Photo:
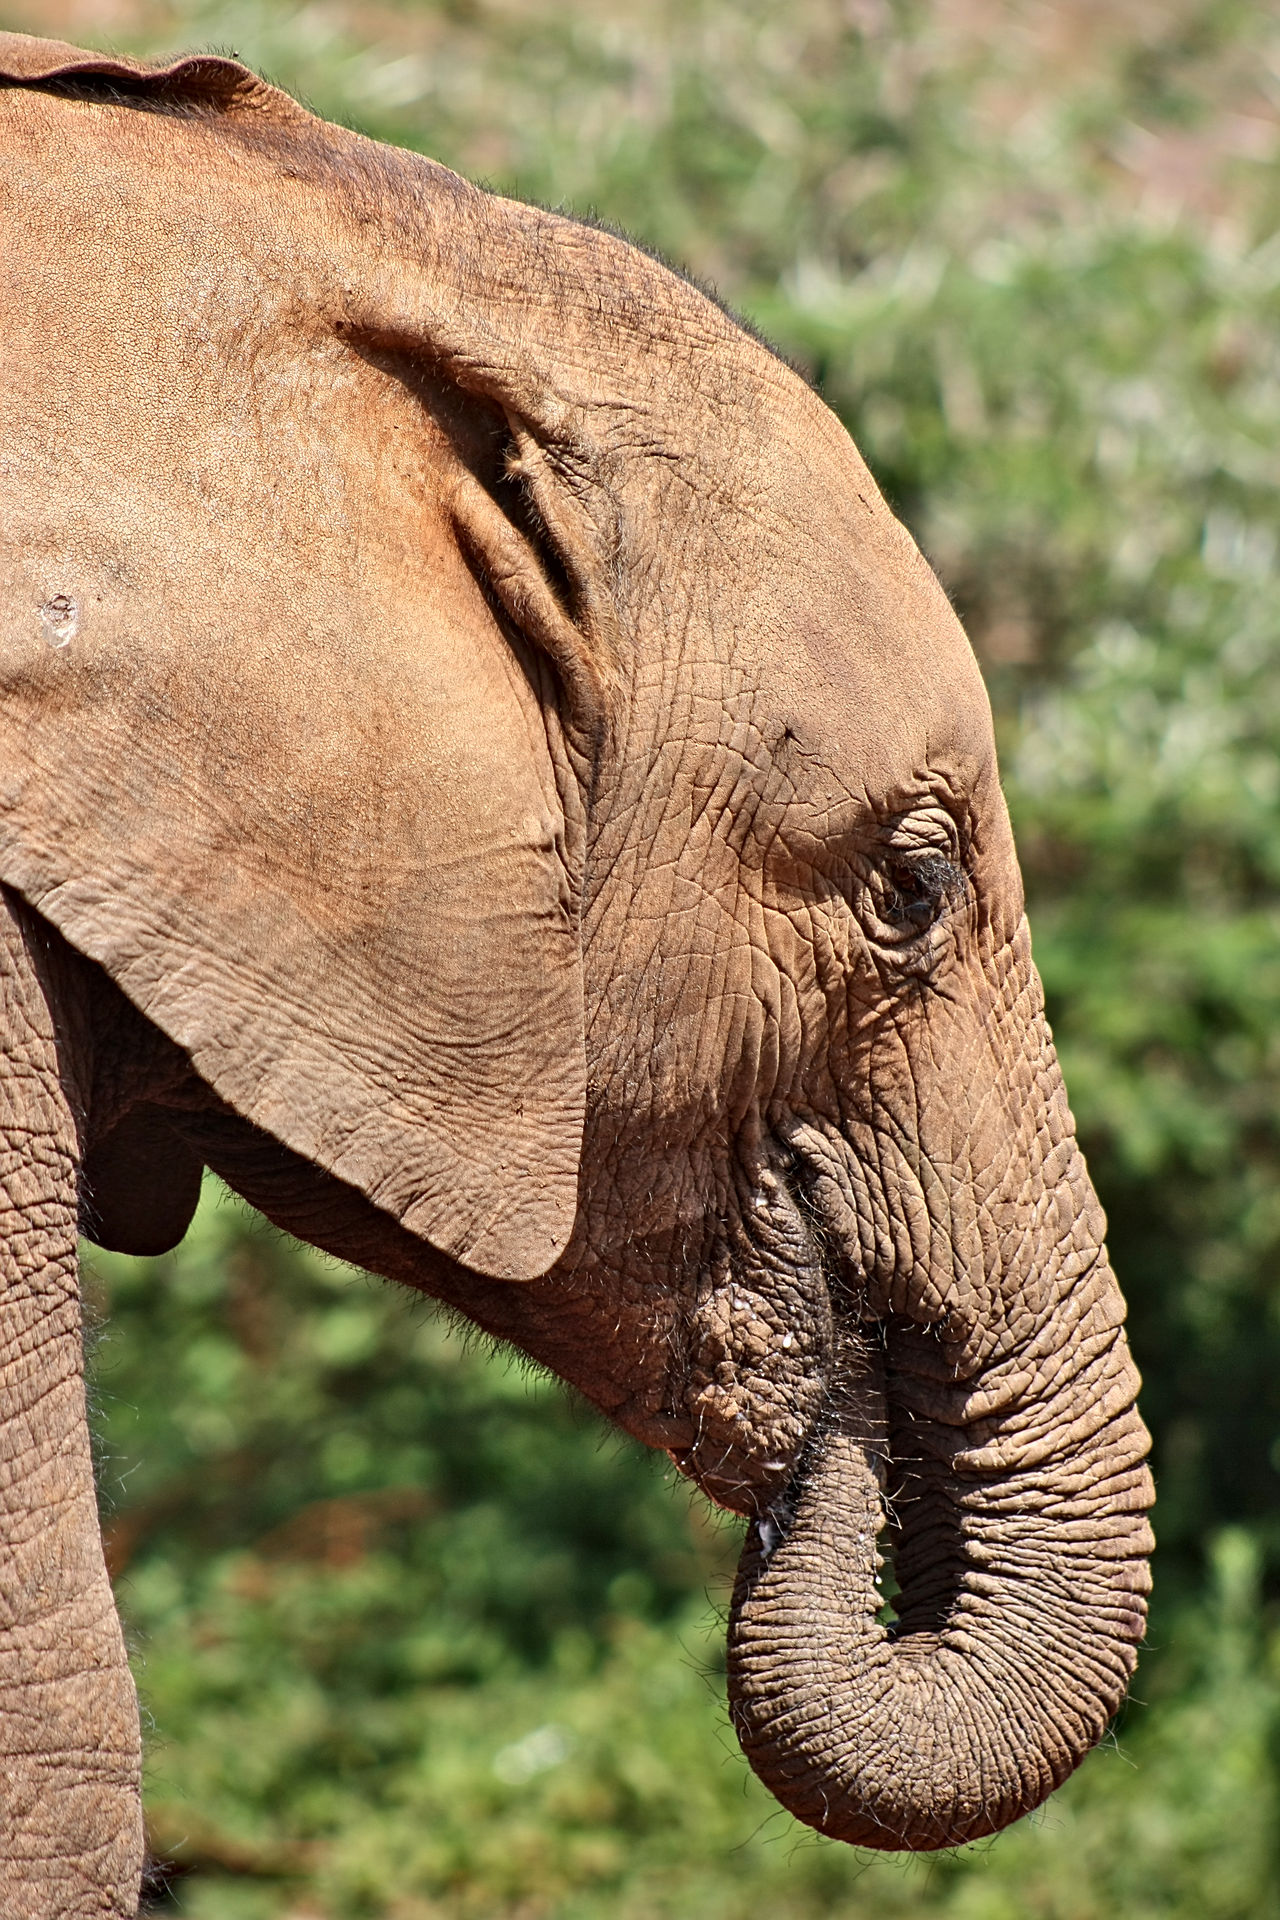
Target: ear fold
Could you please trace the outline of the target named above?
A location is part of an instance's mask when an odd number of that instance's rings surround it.
[[[490,1276],[525,1280],[548,1270],[572,1231],[585,1092],[577,866],[553,757],[557,726],[502,607],[573,649],[573,628],[528,542],[484,493],[463,550],[451,501],[475,486],[417,393],[341,343],[280,286],[305,283],[306,265],[275,256],[256,266],[242,153],[221,156],[205,125],[9,92],[24,117],[15,140],[41,159],[11,235],[4,288],[0,490],[0,875],[109,973],[237,1112],[370,1198],[445,1253]],[[486,551],[505,585],[495,609],[474,570]]]

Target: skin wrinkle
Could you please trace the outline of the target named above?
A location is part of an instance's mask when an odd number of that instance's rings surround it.
[[[56,924],[96,1054],[151,1062],[87,1098],[84,1152],[139,1233],[165,1224],[159,1154],[101,1155],[139,1113],[281,1225],[333,1253],[430,1293],[579,1386],[597,1406],[753,1521],[730,1628],[733,1710],[752,1764],[802,1819],[870,1845],[931,1847],[977,1836],[1024,1812],[1075,1764],[1119,1701],[1141,1627],[1146,1484],[1120,1312],[1035,987],[984,691],[952,610],[833,418],[793,375],[691,288],[611,235],[477,192],[433,164],[375,148],[259,88],[194,124],[108,103],[0,93],[0,127],[28,170],[7,185],[34,242],[61,220],[60,274],[93,207],[93,278],[124,293],[79,327],[102,419],[40,340],[20,336],[29,385],[59,394],[61,436],[114,435],[61,496],[35,460],[30,497],[64,502],[29,542],[67,591],[66,513],[94,504],[75,541],[98,560],[97,652],[32,653],[26,575],[0,653],[0,751],[51,767],[77,724],[75,793],[39,779],[0,812],[0,865]],[[888,1511],[904,1587],[895,1639],[878,1626],[874,1541]],[[183,582],[215,552],[237,600],[190,608]],[[123,756],[120,742],[164,728],[165,756]],[[114,663],[96,707],[84,701],[88,659]],[[71,846],[92,880],[56,866]],[[475,757],[475,713],[495,750]]]

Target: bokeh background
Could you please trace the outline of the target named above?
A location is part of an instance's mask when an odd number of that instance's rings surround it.
[[[156,1851],[171,1864],[156,1909],[219,1920],[763,1920],[766,1915],[985,1920],[1263,1920],[1280,1912],[1280,608],[1280,15],[1258,0],[396,0],[248,5],[138,0],[2,0],[3,24],[148,54],[210,44],[235,50],[329,116],[431,154],[499,189],[615,222],[714,285],[819,383],[955,597],[990,683],[1051,1014],[1129,1301],[1159,1484],[1157,1590],[1148,1649],[1117,1733],[1043,1813],[995,1842],[924,1862],[872,1859],[810,1836],[774,1808],[739,1759],[724,1707],[720,1640],[737,1532],[542,1379],[458,1336],[421,1304],[302,1253],[214,1191],[178,1255],[137,1263],[87,1250],[101,1484],[111,1555],[149,1722],[147,1806]]]

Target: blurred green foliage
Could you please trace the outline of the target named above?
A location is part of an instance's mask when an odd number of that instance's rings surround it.
[[[205,1920],[447,1916],[946,1915],[955,1920],[1260,1917],[1280,1913],[1280,1285],[1280,637],[1276,497],[1280,457],[1280,28],[1262,0],[1180,0],[1110,9],[1087,0],[596,0],[409,0],[379,6],[117,2],[112,13],[10,0],[7,23],[150,51],[228,44],[330,115],[427,152],[503,190],[611,219],[713,283],[818,381],[957,599],[989,676],[1049,1006],[1131,1310],[1161,1493],[1154,1640],[1119,1734],[1038,1817],[989,1846],[915,1865],[865,1859],[800,1834],[745,1774],[723,1714],[718,1626],[734,1535],[665,1482],[663,1466],[602,1435],[553,1388],[445,1332],[422,1308],[297,1253],[228,1204],[208,1208],[179,1257],[147,1264],[91,1256],[109,1316],[96,1358],[104,1495],[152,1733],[148,1799],[158,1845],[180,1868],[168,1904]]]

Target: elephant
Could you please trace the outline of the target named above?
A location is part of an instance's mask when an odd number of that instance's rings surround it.
[[[982,674],[949,599],[834,416],[797,371],[692,282],[609,230],[483,191],[435,163],[324,123],[230,58],[193,55],[161,67],[0,34],[6,249],[0,514],[0,1392],[2,1910],[13,1919],[135,1913],[143,1858],[137,1706],[100,1547],[82,1381],[77,1242],[156,1254],[182,1239],[207,1167],[288,1234],[442,1302],[548,1368],[747,1524],[728,1626],[729,1711],[748,1761],[785,1807],[824,1835],[884,1851],[945,1849],[995,1832],[1044,1800],[1100,1738],[1124,1696],[1145,1622],[1151,1486],[1120,1297],[1044,1013]]]

